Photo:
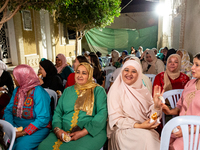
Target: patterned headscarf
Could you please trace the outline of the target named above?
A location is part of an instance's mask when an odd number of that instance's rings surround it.
[[[17,81],[19,85],[18,94],[19,94],[18,97],[17,114],[17,117],[19,117],[21,118],[23,110],[24,101],[26,96],[27,96],[27,92],[36,86],[40,85],[40,82],[35,72],[32,67],[28,66],[29,65],[21,64],[23,65],[18,65],[18,66],[14,68],[13,73],[15,80],[17,80]]]
[[[116,50],[114,50],[111,52],[112,56],[112,62],[117,62],[119,58],[120,55],[118,51]]]
[[[0,59],[0,77],[2,75],[4,70],[5,70],[6,72],[7,68],[6,64],[2,61]]]
[[[60,55],[59,53],[56,57],[60,59],[62,61],[62,65],[59,67],[56,66],[56,68],[59,74],[67,65],[68,67],[67,61],[65,55],[64,55],[60,53]]]
[[[76,82],[74,87],[78,95],[78,97],[75,104],[74,109],[75,110],[81,110],[87,112],[87,115],[92,115],[93,111],[94,103],[94,88],[97,86],[99,86],[99,84],[95,83],[93,77],[93,67],[88,63],[82,62],[84,63],[80,63],[77,67],[75,73],[76,75],[78,67],[82,65],[87,69],[89,76],[87,81],[84,85],[80,85]],[[76,81],[76,78],[75,79]]]

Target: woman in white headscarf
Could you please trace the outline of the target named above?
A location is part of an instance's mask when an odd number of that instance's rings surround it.
[[[110,149],[115,150],[119,150],[124,149],[129,150],[133,149],[144,150],[159,150],[160,148],[159,134],[154,130],[159,124],[156,124],[157,118],[154,122],[150,123],[150,116],[156,112],[158,117],[161,117],[162,110],[161,109],[161,101],[158,97],[162,95],[161,90],[159,86],[156,87],[155,92],[154,98],[152,98],[151,94],[147,88],[143,85],[142,80],[142,72],[141,65],[137,62],[133,60],[128,60],[123,66],[119,75],[113,84],[108,94],[108,101],[107,99],[108,107],[108,115],[109,119],[107,133],[109,140]]]

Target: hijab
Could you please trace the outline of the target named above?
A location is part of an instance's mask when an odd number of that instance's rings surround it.
[[[35,72],[32,67],[28,66],[29,65],[21,64],[23,65],[18,65],[18,66],[14,68],[13,73],[14,78],[16,79],[19,85],[18,92],[19,93],[18,98],[17,113],[17,117],[19,117],[21,118],[23,112],[23,108],[25,97],[27,96],[27,92],[36,86],[40,85],[40,82]]]
[[[163,86],[164,91],[167,91],[172,90],[172,87],[169,77],[173,80],[178,78],[180,75],[181,61],[181,57],[177,54],[173,54],[169,56],[167,60],[166,71],[164,73],[164,88]],[[168,68],[168,64],[171,57],[176,57],[178,60],[178,65],[177,69],[173,72],[170,72]]]
[[[162,47],[157,54],[157,58],[158,57],[162,60],[164,58],[164,54],[160,52],[164,49]]]
[[[49,60],[42,60],[44,61],[40,61],[40,64],[44,69],[46,73],[46,77],[43,78],[48,78],[52,76],[57,74],[57,70],[53,63]]]
[[[141,118],[142,122],[146,120],[150,111],[149,107],[153,104],[153,102],[151,94],[147,88],[143,85],[142,80],[142,69],[140,64],[134,60],[129,60],[124,63],[124,64],[119,75],[111,87],[108,94],[108,101],[109,121],[109,125],[111,130],[113,130],[114,125],[116,124],[119,118],[119,114],[116,111],[115,106],[117,105],[121,105],[120,107],[122,108],[124,113],[129,115],[130,118]],[[132,85],[128,85],[123,81],[122,76],[123,70],[128,66],[133,66],[137,71],[138,75],[137,79]],[[127,101],[131,106],[131,107],[121,104],[124,102],[122,101]],[[139,111],[139,113],[135,114],[134,110]],[[120,97],[118,94],[115,93],[120,93]]]
[[[65,55],[64,55],[60,53],[61,54],[59,54],[55,57],[58,58],[62,61],[62,65],[59,67],[56,66],[57,72],[60,73],[67,65],[68,67],[67,61]]]
[[[146,63],[144,63],[143,68],[143,72],[148,72],[148,74],[156,74],[156,67],[157,57],[155,55],[154,50],[147,50],[147,51],[144,56],[144,59]],[[146,59],[147,52],[151,57],[152,58],[152,62],[148,62]]]
[[[4,70],[7,71],[7,67],[5,63],[4,62],[0,60],[0,78],[1,76],[2,75]]]
[[[112,62],[117,62],[120,55],[118,51],[116,50],[114,50],[110,53],[112,53]]]
[[[77,67],[75,71],[75,75],[76,75],[78,67],[82,65],[87,69],[89,76],[87,82],[83,85],[81,85],[76,82],[74,87],[78,96],[78,97],[75,103],[74,110],[80,110],[84,111],[89,115],[91,116],[93,112],[94,102],[94,90],[96,86],[99,86],[99,84],[95,83],[95,81],[93,79],[93,68],[89,63],[81,62]],[[76,81],[76,78],[75,79]]]

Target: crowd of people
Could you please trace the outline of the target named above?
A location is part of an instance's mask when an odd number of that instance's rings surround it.
[[[55,150],[73,149],[76,150],[100,150],[107,140],[109,150],[133,149],[146,150],[160,150],[160,134],[163,127],[159,121],[162,117],[162,111],[167,115],[200,115],[198,109],[199,108],[198,97],[200,89],[200,54],[195,55],[193,59],[193,65],[190,61],[189,53],[184,50],[178,50],[165,48],[161,48],[158,52],[156,48],[143,50],[141,45],[137,50],[132,46],[129,53],[127,50],[122,51],[121,56],[119,51],[112,49],[111,57],[106,64],[108,66],[103,66],[102,53],[86,52],[76,58],[71,68],[67,62],[65,55],[61,54],[57,55],[55,64],[49,60],[44,58],[40,60],[37,74],[32,67],[24,64],[16,66],[13,71],[13,80],[4,62],[0,61],[0,117],[17,128],[22,127],[22,130],[16,132],[16,137],[13,149],[18,150],[24,149]],[[168,100],[164,105],[160,98],[164,92],[174,89],[184,89],[181,97],[174,109],[169,108]],[[170,150],[183,150],[182,132],[180,127],[178,133],[172,133],[170,144]],[[50,89],[59,94],[57,105],[54,111],[51,110],[52,101],[45,89]],[[109,75],[106,73],[106,67],[112,67],[116,70]],[[155,79],[153,84],[146,74],[155,74]],[[151,115],[157,114],[158,120],[150,121]],[[105,88],[106,81],[109,81],[108,89]],[[3,143],[2,147],[5,149],[6,145]],[[16,87],[14,90],[14,83]]]

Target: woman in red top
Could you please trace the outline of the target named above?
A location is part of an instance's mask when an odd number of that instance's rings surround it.
[[[88,59],[84,56],[82,55],[78,56],[77,56],[73,64],[73,69],[75,70],[78,65],[83,62],[85,62],[89,63]],[[67,81],[65,87],[66,88],[75,84],[75,73],[72,73],[68,76]]]
[[[189,80],[190,80],[188,76],[181,72],[180,73],[181,62],[181,58],[180,56],[176,54],[171,54],[167,60],[166,71],[164,72],[162,72],[157,75],[156,76],[153,85],[153,90],[151,91],[155,91],[154,90],[155,85],[157,85],[161,86],[162,90],[164,89],[165,92],[174,89],[184,89],[184,87]]]

